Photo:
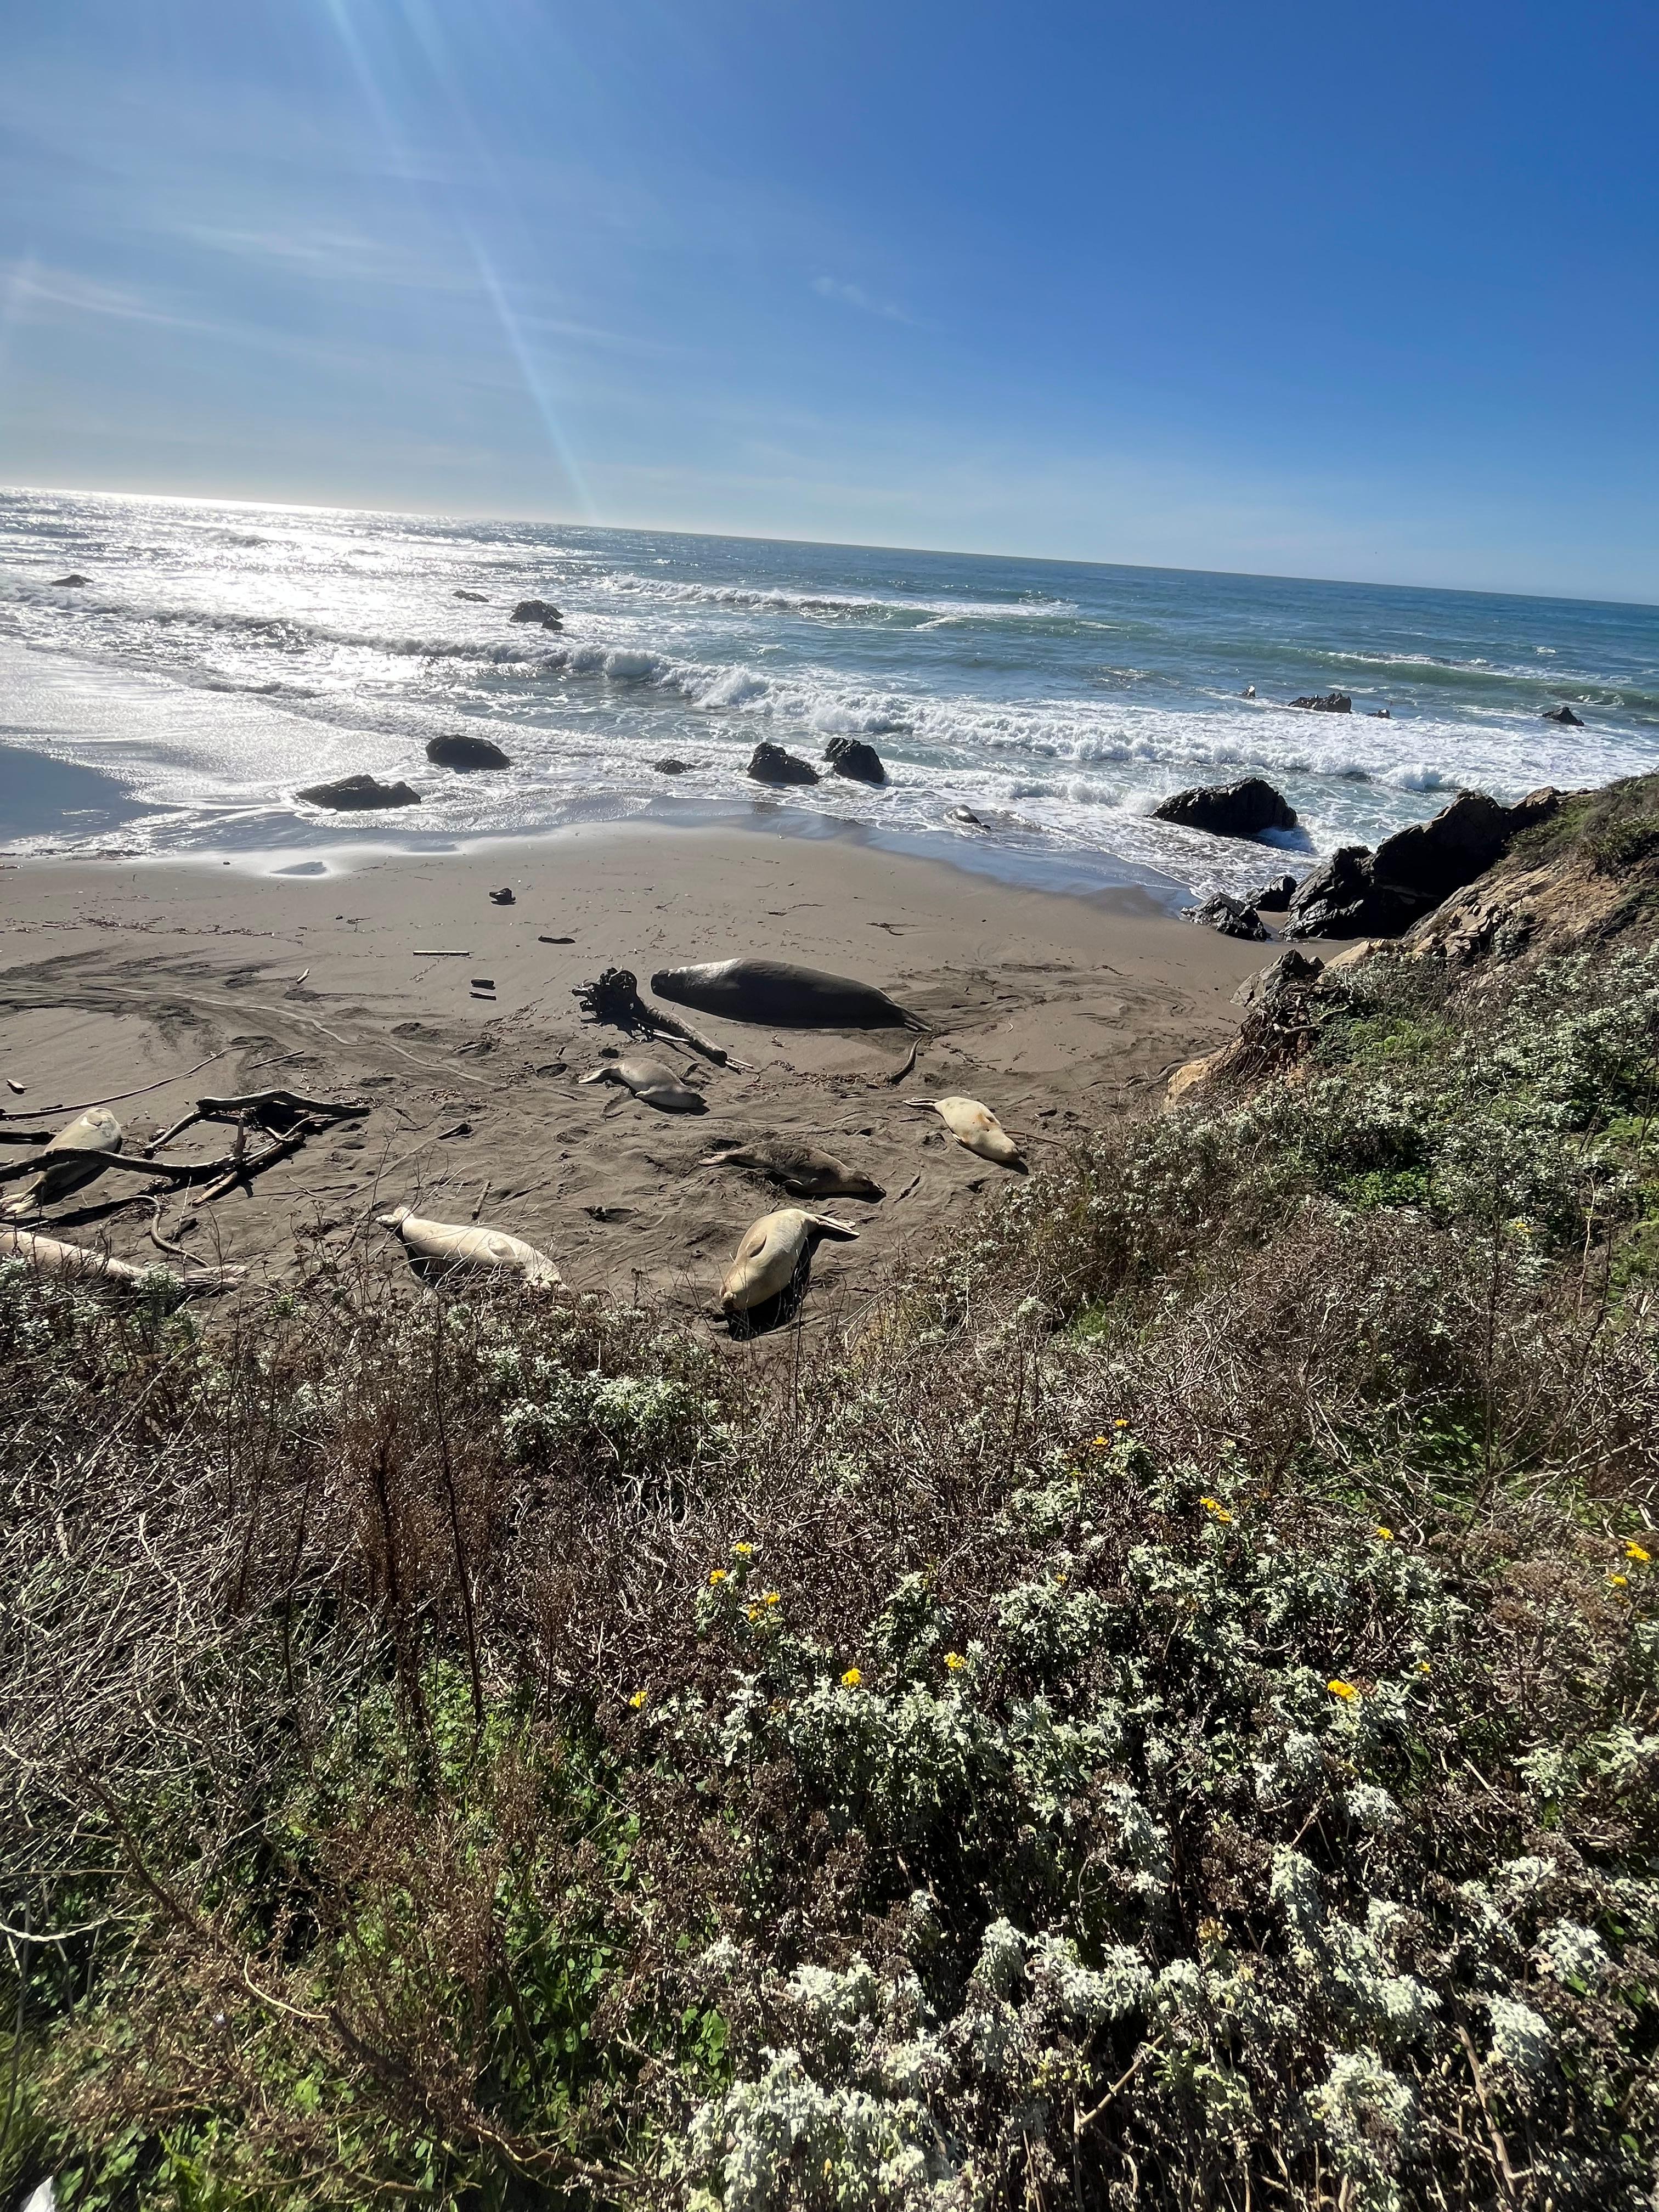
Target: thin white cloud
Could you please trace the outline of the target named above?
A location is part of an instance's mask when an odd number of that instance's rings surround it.
[[[862,313],[912,326],[919,326],[918,319],[897,304],[878,299],[857,284],[822,275],[813,280],[812,289],[821,296]]]

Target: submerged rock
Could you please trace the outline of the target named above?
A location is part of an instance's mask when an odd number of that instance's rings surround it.
[[[514,623],[536,623],[546,629],[556,630],[562,629],[562,614],[555,605],[537,599],[529,599],[518,603],[508,619]]]
[[[884,764],[873,747],[863,740],[845,736],[832,737],[823,755],[837,774],[872,785],[884,785],[887,780]]]
[[[1334,690],[1330,694],[1299,696],[1290,702],[1292,707],[1304,710],[1347,714],[1352,712],[1352,700],[1349,696]]]
[[[487,595],[465,588],[457,588],[453,595],[459,600],[480,604],[488,604]]]
[[[74,572],[67,575],[52,580],[52,587],[82,587],[87,586],[90,580],[86,577]]]
[[[466,732],[444,732],[428,740],[425,748],[428,759],[436,764],[460,770],[505,769],[512,765],[510,758],[495,742]]]
[[[1184,910],[1184,918],[1200,926],[1209,927],[1227,936],[1254,941],[1266,940],[1269,934],[1255,908],[1229,895],[1218,892],[1198,906]]]
[[[757,745],[746,771],[754,779],[775,786],[816,784],[820,779],[817,770],[805,761],[787,752],[783,748],[767,740]]]
[[[1161,802],[1153,811],[1154,817],[1220,836],[1250,838],[1267,830],[1292,830],[1297,825],[1297,815],[1280,793],[1263,778],[1252,776],[1227,786],[1195,787],[1178,793]]]
[[[1544,719],[1565,726],[1583,727],[1584,724],[1570,706],[1564,702],[1555,708],[1544,710]]]
[[[299,800],[337,811],[359,811],[388,809],[421,804],[421,796],[405,781],[389,785],[369,775],[359,774],[301,789],[295,793]]]
[[[667,775],[678,775],[688,772],[689,764],[673,757],[667,757],[654,763],[655,772]]]

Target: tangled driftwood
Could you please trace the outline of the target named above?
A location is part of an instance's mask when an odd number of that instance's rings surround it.
[[[631,1035],[667,1036],[679,1039],[716,1064],[737,1067],[742,1065],[723,1048],[701,1037],[677,1016],[646,1003],[639,995],[636,975],[625,969],[606,969],[596,980],[574,988],[573,994],[590,1020],[615,1026]]]
[[[337,1121],[358,1117],[370,1109],[362,1103],[313,1100],[280,1088],[234,1097],[199,1098],[193,1109],[138,1154],[99,1152],[94,1174],[113,1170],[180,1185],[206,1182],[202,1199],[210,1202],[300,1149],[307,1139]],[[161,1156],[159,1148],[189,1127],[202,1121],[233,1121],[236,1131],[230,1153],[208,1160],[174,1160]],[[59,1175],[60,1135],[44,1155],[0,1168],[0,1185],[30,1174]],[[249,1132],[258,1127],[273,1139],[258,1152],[248,1150]],[[38,1204],[60,1194],[43,1182],[33,1194]]]

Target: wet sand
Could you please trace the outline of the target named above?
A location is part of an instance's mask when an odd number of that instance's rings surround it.
[[[185,1192],[164,1198],[162,1231],[199,1254],[253,1262],[256,1282],[291,1271],[308,1249],[361,1246],[402,1264],[373,1215],[401,1202],[441,1219],[505,1228],[540,1246],[575,1287],[628,1296],[645,1286],[713,1319],[719,1277],[748,1223],[787,1198],[744,1173],[697,1165],[719,1143],[773,1130],[826,1148],[886,1188],[882,1202],[829,1201],[861,1238],[820,1247],[805,1311],[844,1310],[903,1248],[926,1249],[1003,1177],[904,1101],[962,1092],[986,1102],[1040,1160],[1046,1148],[1156,1099],[1159,1073],[1233,1034],[1232,991],[1277,948],[1235,943],[1171,917],[1136,889],[1079,896],[1030,890],[842,839],[812,842],[761,832],[602,826],[459,854],[368,856],[347,873],[259,873],[240,865],[28,860],[0,865],[0,1075],[26,1087],[0,1101],[15,1126],[58,1126],[72,1106],[146,1088],[117,1107],[131,1151],[178,1119],[198,1097],[281,1085],[313,1096],[368,1101],[370,1109],[211,1205]],[[610,966],[633,969],[646,996],[655,968],[745,954],[793,960],[877,983],[928,1024],[914,1070],[896,1085],[911,1034],[777,1030],[673,1010],[744,1065],[730,1070],[583,1020],[572,990]],[[37,1225],[135,1261],[155,1259],[147,1183],[110,1172],[41,1216]],[[663,1114],[610,1084],[580,1085],[609,1048],[665,1060],[704,1093],[702,1115]],[[205,1124],[178,1139],[171,1157],[219,1158],[230,1133]],[[506,884],[515,903],[497,908],[487,893]]]

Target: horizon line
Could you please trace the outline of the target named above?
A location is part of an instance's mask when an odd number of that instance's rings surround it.
[[[1450,586],[1162,563],[913,544],[890,541],[769,536],[751,532],[694,530],[683,526],[571,521],[552,515],[517,515],[483,509],[473,511],[331,504],[315,501],[53,485],[0,484],[0,498],[20,493],[70,498],[94,498],[319,515],[362,515],[421,521],[519,523],[569,530],[714,539],[724,543],[796,546],[843,551],[887,552],[979,561],[1000,560],[1057,567],[1117,569],[1133,573],[1328,586],[1345,589],[1431,592],[1444,595],[1624,608],[1659,613],[1659,601],[1472,586]]]

